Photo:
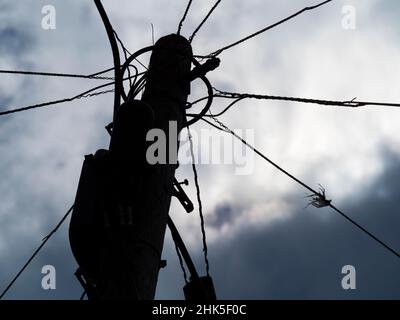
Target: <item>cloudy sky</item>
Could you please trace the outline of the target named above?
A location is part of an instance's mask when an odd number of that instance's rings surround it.
[[[261,159],[247,152],[254,166],[249,175],[236,175],[235,165],[199,164],[198,168],[209,244],[209,259],[218,297],[236,299],[369,299],[400,299],[400,260],[331,210],[306,207],[306,191]],[[400,102],[397,79],[400,69],[396,61],[400,55],[398,13],[400,2],[392,0],[336,0],[325,6],[301,16],[221,54],[221,66],[208,76],[214,87],[229,91],[328,99]],[[349,109],[282,102],[246,100],[236,105],[220,119],[232,128],[253,130],[256,147],[313,188],[323,185],[334,204],[395,249],[400,250],[400,217],[396,202],[400,197],[400,112],[397,108],[371,107]],[[0,117],[0,289],[4,287],[73,202],[84,155],[108,146],[109,138],[103,127],[111,121],[113,94]],[[92,1],[72,0],[2,0],[0,6],[0,69],[91,74],[112,66],[112,57],[104,28]],[[193,40],[194,54],[206,54],[319,1],[305,0],[224,0]],[[73,275],[76,268],[69,246],[66,223],[46,246],[8,293],[7,299],[78,299],[82,290]],[[156,38],[175,32],[187,1],[153,0],[145,1],[103,0],[104,5],[115,29],[131,52],[152,44],[151,23]],[[72,96],[103,82],[99,80],[78,80],[0,74],[0,110]],[[182,299],[184,282],[168,231],[163,256],[169,265],[160,272],[157,297],[161,299]],[[187,215],[178,202],[173,198],[170,211],[192,254],[200,273],[204,273],[198,213]],[[195,0],[182,29],[183,35],[188,37],[215,2],[210,0]],[[57,272],[57,289],[45,291],[41,287],[43,265],[53,265]],[[357,290],[342,290],[343,265],[353,265],[356,271]],[[42,29],[42,7],[51,4],[56,10],[56,30]],[[193,176],[190,165],[184,164],[177,171],[178,179],[189,178],[187,193],[195,203]],[[355,9],[355,28],[344,28],[344,9]],[[204,87],[195,82],[190,100],[204,95]],[[198,139],[195,145],[200,154],[208,151],[210,146]],[[213,111],[221,110],[229,102],[219,99],[213,105]],[[191,130],[198,135],[207,125],[199,122]],[[223,134],[213,130],[213,135],[220,138]]]

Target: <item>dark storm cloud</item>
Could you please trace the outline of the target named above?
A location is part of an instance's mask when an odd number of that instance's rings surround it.
[[[274,299],[336,299],[366,298],[371,299],[400,299],[400,278],[398,271],[400,260],[330,209],[311,209],[301,210],[288,219],[273,223],[263,228],[249,227],[241,231],[232,242],[217,243],[210,248],[213,275],[221,298]],[[400,239],[397,234],[400,223],[400,213],[398,209],[398,200],[400,196],[400,159],[392,155],[387,157],[387,166],[384,173],[372,184],[365,182],[368,186],[360,196],[349,204],[339,206],[357,221],[391,246],[400,250]],[[346,291],[341,288],[341,268],[348,264],[353,265],[357,272],[357,289],[353,291]]]
[[[21,31],[12,27],[7,27],[0,29],[0,43],[2,44],[0,47],[0,54],[7,54],[19,52],[23,52],[32,46],[32,38],[24,32]]]
[[[207,222],[208,225],[215,228],[219,229],[225,224],[227,224],[231,222],[234,217],[234,213],[233,209],[229,203],[218,204],[213,215],[211,215]]]

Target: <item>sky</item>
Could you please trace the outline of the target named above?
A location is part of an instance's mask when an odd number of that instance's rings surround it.
[[[234,164],[198,163],[198,169],[209,250],[210,270],[219,299],[399,299],[400,295],[399,259],[329,208],[307,207],[307,191],[251,152],[241,150],[251,167],[249,174],[239,175]],[[335,0],[327,5],[306,13],[255,38],[221,53],[221,67],[207,75],[213,86],[226,91],[325,99],[400,102],[397,81],[400,68],[395,62],[400,54],[398,12],[400,3],[387,0]],[[243,100],[219,118],[232,129],[252,132],[249,136],[256,147],[287,170],[316,189],[321,183],[332,203],[396,250],[400,250],[400,240],[397,229],[400,223],[397,201],[400,197],[400,137],[397,133],[400,123],[400,109],[384,107],[366,107],[353,109],[274,101]],[[73,203],[84,155],[108,146],[109,138],[104,126],[111,122],[113,97],[109,94],[0,117],[0,289],[5,287],[18,270]],[[112,55],[103,25],[92,1],[70,0],[2,0],[0,6],[0,69],[90,74],[112,67]],[[207,54],[319,1],[313,0],[229,0],[223,0],[192,42],[194,54]],[[79,299],[82,290],[74,275],[77,266],[68,245],[68,220],[47,244],[7,294],[7,299]],[[102,0],[111,22],[128,49],[133,52],[152,43],[152,23],[155,39],[175,32],[186,6],[186,1],[154,0],[144,1]],[[0,74],[0,111],[75,95],[99,84],[101,80],[51,78]],[[196,193],[190,164],[182,162],[176,173],[178,180],[189,179],[189,185],[184,189],[195,204],[195,213],[187,214],[176,199],[172,200],[170,212],[192,255],[200,274],[205,274]],[[160,299],[182,299],[184,282],[170,235],[167,230],[163,254],[168,266],[160,271],[156,297]],[[194,1],[182,28],[182,35],[188,38],[215,1]],[[46,265],[55,266],[57,285],[55,290],[43,290],[41,268]],[[356,269],[356,290],[342,289],[342,268],[350,264]],[[43,8],[47,5],[54,6],[56,15],[56,29],[45,30],[42,26]],[[199,122],[190,129],[199,138],[204,131],[218,140],[225,135]],[[195,138],[195,148],[200,156],[211,152],[208,142]],[[205,94],[205,88],[197,80],[192,87],[190,102]],[[216,113],[229,103],[223,99],[216,99],[211,109]],[[235,147],[228,139],[221,148],[230,150]],[[355,13],[350,29],[348,24],[349,12]]]

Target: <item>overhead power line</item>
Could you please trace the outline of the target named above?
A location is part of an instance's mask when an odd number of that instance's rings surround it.
[[[367,101],[359,101],[355,99],[345,101],[333,100],[316,99],[310,98],[294,97],[271,95],[266,95],[243,93],[239,93],[222,91],[215,88],[212,88],[218,93],[214,96],[221,97],[232,99],[236,100],[233,102],[221,112],[213,116],[219,116],[224,113],[240,100],[246,99],[271,100],[289,101],[302,103],[315,104],[327,106],[335,106],[351,108],[356,108],[368,106],[400,107],[400,103],[375,102]]]
[[[199,25],[194,31],[192,35],[189,38],[189,42],[191,43],[196,34],[201,28],[208,19],[212,13],[217,7],[221,1],[222,0],[217,0],[213,6],[209,11],[205,17]]]
[[[206,56],[197,56],[195,57],[204,58],[215,57],[222,53],[224,51],[240,44],[267,31],[280,25],[298,16],[307,11],[310,11],[318,8],[334,0],[327,0],[325,1],[320,3],[316,5],[306,7],[299,11],[279,21],[260,30],[235,42],[219,49],[210,54]]]
[[[199,208],[199,212],[201,225],[202,239],[203,245],[203,249],[207,276],[209,276],[209,271],[208,250],[206,236],[204,217],[203,213],[201,197],[200,192],[200,188],[198,180],[198,176],[195,161],[195,157],[193,148],[193,144],[191,132],[189,127],[187,127],[188,134],[190,146],[190,151],[192,159],[192,167],[194,175],[194,179],[196,188],[196,194]]]
[[[4,111],[0,112],[0,116],[3,116],[9,114],[21,112],[33,109],[35,109],[47,106],[59,104],[72,101],[78,99],[90,97],[108,93],[113,92],[114,92],[114,89],[99,92],[93,93],[89,93],[95,90],[93,89],[92,89],[77,95],[73,97],[56,100],[51,101],[32,105],[17,108]]]
[[[299,179],[294,176],[267,157],[246,141],[232,130],[225,125],[219,120],[212,116],[211,116],[214,121],[218,124],[220,130],[231,134],[252,150],[277,169],[305,188],[307,189],[314,194],[319,195],[319,192],[318,192]],[[207,120],[203,119],[205,122],[209,123]]]
[[[185,20],[189,10],[192,3],[192,0],[189,0],[185,10],[184,14],[181,19],[179,23],[178,30],[177,29],[177,34],[180,35],[181,29],[183,25],[183,23]]]
[[[363,227],[353,220],[347,215],[343,212],[334,206],[335,205],[330,204],[329,206],[338,213],[354,225],[356,226],[365,233],[380,244],[392,253],[399,258],[400,258],[400,254],[396,251],[390,247],[371,233]]]
[[[112,68],[109,68],[105,70],[92,74],[89,76],[91,77],[106,73],[110,71],[113,71],[114,69],[114,67],[110,67]],[[112,79],[114,79],[113,77]]]
[[[126,54],[132,55],[132,54],[127,48],[122,41],[115,30],[113,30],[115,36],[117,40],[120,44],[124,52],[125,59],[127,60],[128,58]],[[145,70],[149,70],[148,69],[138,58],[133,59],[140,64]]]
[[[229,104],[221,111],[219,113],[213,114],[214,117],[218,117],[225,113],[232,107],[239,102],[245,99],[271,100],[276,101],[287,101],[310,104],[314,104],[326,106],[333,106],[351,108],[356,108],[372,106],[383,107],[400,107],[400,103],[381,102],[365,101],[359,101],[355,99],[342,101],[338,100],[330,100],[309,98],[297,97],[284,96],[272,95],[265,95],[244,93],[228,92],[213,88],[217,92],[212,97],[217,98],[233,99],[234,101]],[[198,99],[190,103],[188,103],[187,108],[190,108],[196,104],[209,98],[207,96]],[[194,114],[188,112],[187,116],[193,116]],[[205,115],[205,117],[212,117],[209,115]]]
[[[1,294],[0,297],[0,301],[9,290],[15,282],[21,275],[35,257],[51,237],[59,228],[63,223],[72,211],[74,206],[73,204],[71,207],[65,214],[56,226],[47,236],[42,239],[42,243],[40,245],[34,252],[32,255],[18,272],[8,285]]]
[[[213,117],[212,118],[216,123],[218,125],[215,125],[203,118],[201,119],[221,131],[229,133],[265,160],[287,176],[311,192],[318,197],[322,197],[321,193],[318,192],[284,169],[270,159],[241,137],[238,135],[219,120]],[[351,218],[342,211],[333,205],[329,202],[328,206],[345,218],[348,221],[358,228],[371,238],[377,242],[397,257],[400,258],[400,254],[395,250],[382,241]]]
[[[115,30],[113,30],[113,32],[117,40],[121,46],[124,54],[125,62],[128,58],[128,54],[131,55],[128,49],[127,49]],[[129,83],[130,87],[132,87],[132,83],[130,69],[128,66],[127,71],[128,71]],[[135,69],[136,75],[138,72],[136,66]],[[134,82],[136,82],[136,78],[135,76]]]
[[[114,92],[114,89],[97,92],[93,92],[100,89],[114,84],[114,82],[110,82],[105,84],[95,87],[70,98],[66,98],[50,101],[37,104],[30,105],[28,106],[15,108],[3,111],[0,112],[0,116],[11,114],[44,107],[73,101],[78,99],[91,97],[112,92]],[[129,78],[127,78],[123,80],[127,80]],[[145,72],[141,73],[142,74]]]
[[[175,242],[175,248],[178,258],[181,269],[183,273],[184,280],[187,285],[188,281],[186,270],[184,264],[183,259],[177,244]]]
[[[112,77],[98,76],[98,74],[102,74],[107,72],[111,70],[113,70],[113,68],[110,69],[107,69],[99,72],[95,74],[89,75],[78,74],[62,73],[42,72],[32,71],[10,70],[0,70],[1,75],[2,74],[14,74],[25,75],[46,76],[52,77],[79,78],[91,79],[104,80],[114,80],[114,78]]]

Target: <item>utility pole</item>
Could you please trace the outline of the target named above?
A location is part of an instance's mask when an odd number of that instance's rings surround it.
[[[141,100],[150,106],[154,114],[153,128],[161,129],[165,133],[167,142],[166,155],[167,163],[151,165],[143,162],[143,167],[136,171],[132,178],[136,180],[138,175],[142,175],[141,186],[138,191],[141,197],[134,200],[140,204],[133,208],[133,227],[131,231],[134,236],[134,241],[130,245],[132,249],[131,263],[133,268],[132,273],[139,299],[154,299],[160,265],[164,239],[173,189],[174,176],[177,165],[177,157],[178,149],[173,147],[178,145],[178,134],[185,124],[185,110],[187,98],[190,93],[190,83],[189,76],[192,59],[192,49],[190,43],[182,36],[172,34],[159,39],[155,44],[150,61],[147,77],[146,87]],[[170,132],[170,122],[176,123],[177,132]],[[139,118],[129,125],[136,126],[143,120]],[[133,137],[130,148],[135,148],[135,138]],[[144,159],[145,154],[141,154],[137,157]],[[112,155],[113,149],[111,144],[110,152]],[[173,140],[172,146],[168,143]],[[147,151],[141,148],[140,152]]]
[[[123,299],[146,300],[154,299],[170,205],[177,162],[178,144],[178,134],[185,124],[185,108],[190,89],[190,72],[192,60],[192,49],[190,44],[183,36],[172,34],[158,40],[154,46],[146,78],[146,86],[141,100],[128,100],[116,111],[109,150],[98,151],[95,156],[86,158],[82,172],[70,226],[70,242],[75,256],[85,281],[78,277],[85,286],[89,299]],[[146,140],[146,135],[149,129],[161,129],[166,137],[166,163],[149,164],[146,158],[146,151],[149,144]],[[101,231],[93,232],[96,227],[88,227],[86,217],[91,216]],[[79,228],[82,220],[87,228]],[[175,132],[170,132],[170,128],[176,128]],[[91,172],[88,167],[94,168]]]

